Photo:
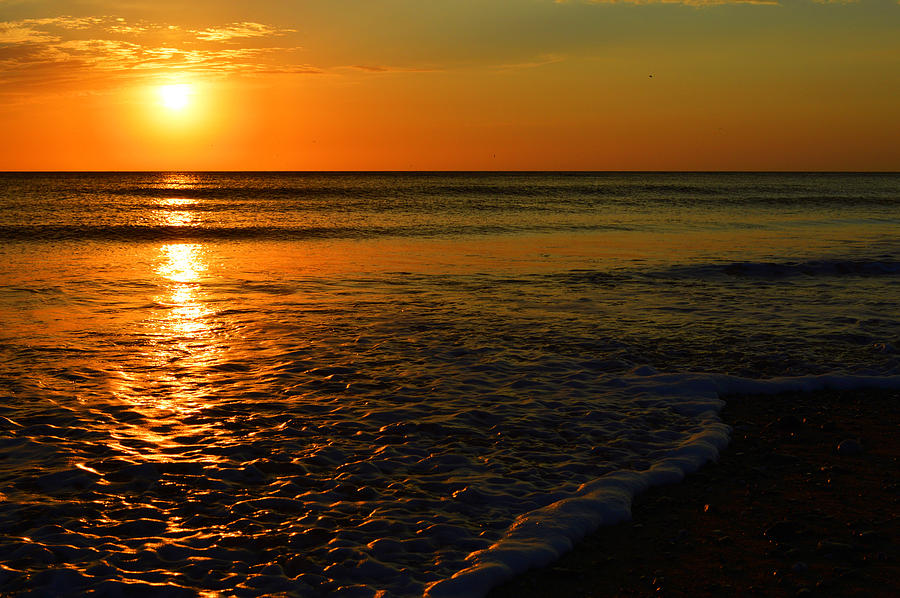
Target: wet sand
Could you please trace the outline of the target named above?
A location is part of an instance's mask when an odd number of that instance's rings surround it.
[[[709,465],[680,484],[652,489],[634,501],[632,521],[600,530],[580,543],[575,550],[548,568],[529,572],[490,592],[489,598],[519,598],[560,596],[900,596],[900,432],[897,415],[900,402],[899,392],[864,390],[849,392],[788,393],[769,397],[730,396],[721,417],[734,428],[732,441],[717,463]]]

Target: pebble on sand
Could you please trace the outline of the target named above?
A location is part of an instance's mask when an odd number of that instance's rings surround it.
[[[863,448],[860,442],[855,439],[845,439],[839,443],[836,450],[839,455],[846,456],[852,456],[861,454],[863,452]]]

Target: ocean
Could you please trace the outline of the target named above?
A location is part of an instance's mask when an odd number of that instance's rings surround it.
[[[652,485],[678,481],[718,455],[731,431],[717,414],[729,393],[759,393],[832,388],[900,388],[900,175],[772,173],[5,173],[0,182],[0,593],[198,596],[479,596],[516,573],[551,562],[588,532],[629,517],[631,497]]]

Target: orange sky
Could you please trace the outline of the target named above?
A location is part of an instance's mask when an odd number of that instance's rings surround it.
[[[900,4],[893,0],[853,2],[606,2],[535,0],[342,0],[226,2],[0,0],[0,170],[704,170],[900,170]],[[159,88],[174,83],[188,91],[184,108],[166,107]]]

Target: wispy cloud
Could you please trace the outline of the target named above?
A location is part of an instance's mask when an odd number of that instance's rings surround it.
[[[10,22],[0,22],[0,44],[44,43],[57,41],[61,39],[59,33],[53,31],[58,29],[79,30],[86,29],[100,23],[103,19],[93,18],[81,18],[62,16],[52,18],[26,19]]]
[[[558,54],[544,54],[533,59],[521,62],[498,65],[496,68],[504,70],[525,69],[536,68],[556,63],[563,62],[566,58],[565,56]]]
[[[34,88],[87,90],[118,85],[132,80],[191,74],[206,77],[243,76],[368,73],[378,74],[429,72],[439,69],[429,67],[382,64],[366,64],[334,65],[324,68],[298,61],[302,47],[289,43],[296,30],[254,22],[234,22],[198,30],[172,24],[144,21],[132,21],[112,16],[84,17],[60,16],[59,17],[0,22],[0,93],[22,94]]]
[[[39,18],[25,19],[17,22],[21,24],[31,26],[54,27],[65,29],[82,30],[102,24],[108,18],[104,17],[87,17],[57,16],[59,17]]]
[[[143,22],[129,22],[122,18],[108,17],[61,17],[0,22],[0,88],[19,90],[30,85],[46,87],[58,83],[75,81],[88,75],[105,75],[107,80],[189,72],[212,76],[233,73],[305,73],[320,72],[314,66],[290,64],[291,55],[298,47],[267,45],[267,39],[283,36],[294,31],[251,22],[234,23],[202,30],[187,30],[174,25]]]
[[[350,69],[370,73],[398,73],[435,72],[442,69],[422,67],[406,67],[402,66],[357,64],[338,68]]]
[[[131,24],[127,23],[124,18],[117,18],[114,23],[107,26],[107,31],[111,33],[123,35],[139,35],[147,32],[154,28],[152,25],[144,24],[145,23]],[[163,26],[157,25],[156,28],[160,28]]]
[[[4,22],[0,24],[0,45],[21,44],[52,42],[61,39],[57,36],[24,24]]]
[[[295,32],[297,30],[289,29],[280,29],[259,23],[251,22],[245,22],[241,23],[235,23],[222,27],[193,31],[198,39],[206,41],[229,41],[234,39],[279,36]]]

